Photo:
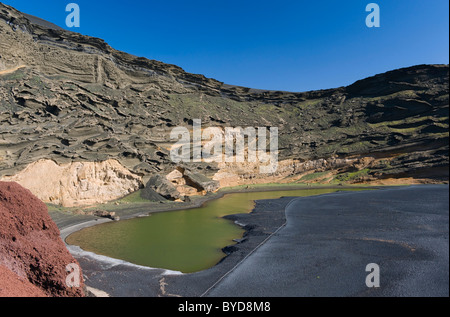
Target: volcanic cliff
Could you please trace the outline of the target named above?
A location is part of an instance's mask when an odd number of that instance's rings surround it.
[[[44,21],[24,14],[0,3],[0,177],[23,184],[44,201],[71,206],[115,199],[145,187],[159,199],[178,199],[232,185],[271,182],[315,182],[330,183],[381,182],[394,179],[413,182],[448,182],[449,65],[419,65],[391,71],[358,81],[347,87],[299,93],[261,90],[229,85],[201,75],[187,73],[179,67],[117,51],[102,40],[61,29]],[[170,157],[170,133],[175,126],[191,128],[194,119],[201,119],[202,127],[277,127],[279,135],[278,170],[271,174],[260,174],[257,163],[174,163]],[[35,177],[36,171],[49,177]]]
[[[0,296],[40,297],[54,296],[61,297],[75,297],[84,296],[81,268],[79,270],[80,275],[72,280],[70,274],[72,270],[67,270],[73,265],[78,265],[77,261],[71,256],[60,237],[60,233],[56,225],[49,216],[46,205],[37,198],[28,190],[16,183],[10,182],[0,182]],[[74,282],[79,281],[78,287]],[[67,279],[73,283],[67,283]]]

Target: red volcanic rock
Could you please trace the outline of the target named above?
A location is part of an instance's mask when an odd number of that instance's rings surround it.
[[[84,296],[82,276],[80,268],[80,287],[69,287],[65,281],[69,274],[66,270],[67,265],[71,263],[78,264],[68,251],[60,236],[59,230],[49,215],[47,206],[37,198],[28,190],[16,183],[10,182],[0,182],[0,296],[16,296],[11,287],[14,282],[14,278],[18,279],[17,285],[22,288],[18,292],[19,296],[37,296],[41,295],[52,296]],[[30,283],[36,287],[29,287],[29,295],[24,291]],[[9,290],[14,293],[8,294]],[[41,294],[37,291],[41,289]]]
[[[47,295],[40,289],[36,286],[32,284],[27,280],[21,278],[16,274],[4,266],[0,265],[0,297],[47,297]]]

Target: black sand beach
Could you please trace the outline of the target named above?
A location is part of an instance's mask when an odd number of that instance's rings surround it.
[[[179,274],[160,269],[151,269],[109,259],[104,259],[71,249],[74,255],[80,263],[88,286],[105,292],[111,296],[182,296],[186,297],[209,296],[225,297],[268,296],[448,296],[449,265],[448,256],[448,185],[420,185],[359,192],[341,192],[311,197],[294,198],[289,197],[273,200],[259,200],[252,213],[228,216],[233,220],[247,227],[246,239],[224,251],[231,253],[214,267],[204,271],[188,274]],[[377,263],[380,268],[380,288],[368,288],[365,283],[368,273],[365,269],[368,263]]]

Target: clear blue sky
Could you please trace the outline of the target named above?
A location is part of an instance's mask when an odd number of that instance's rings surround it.
[[[298,91],[332,88],[350,84],[357,80],[393,69],[420,64],[449,63],[449,0],[318,0],[314,1],[294,0],[158,0],[129,0],[125,1],[107,0],[0,0],[24,12],[35,15],[68,29],[65,24],[67,4],[73,2],[79,4],[81,11],[81,27],[70,29],[86,35],[102,38],[114,48],[136,55],[177,65],[189,72],[202,74],[224,82],[253,88]],[[369,2],[376,2],[381,8],[381,28],[368,28],[365,24],[366,15],[365,8]]]

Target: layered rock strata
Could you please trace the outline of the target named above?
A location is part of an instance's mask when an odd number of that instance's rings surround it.
[[[219,182],[219,186],[261,182],[300,180],[307,174],[312,175],[329,171],[333,181],[357,182],[362,180],[413,179],[425,182],[448,182],[449,118],[448,65],[419,65],[391,71],[358,81],[347,87],[305,92],[290,92],[263,90],[234,86],[200,75],[187,73],[179,67],[117,51],[102,40],[68,31],[22,13],[0,3],[0,177],[14,176],[42,159],[54,161],[57,165],[85,163],[90,164],[115,160],[130,172],[141,177],[141,184],[146,184],[155,174],[166,176],[174,170],[184,171],[181,182],[188,181],[189,172]],[[262,175],[253,164],[202,162],[175,163],[169,154],[174,141],[170,136],[173,127],[185,127],[191,130],[195,119],[201,120],[203,129],[210,127],[278,127],[279,169],[271,175]],[[200,187],[188,182],[173,185],[181,197],[202,192]],[[137,184],[129,182],[126,191],[134,190]],[[47,198],[62,196],[56,192],[46,194]],[[335,167],[334,162],[344,162],[346,166]],[[216,183],[212,182],[207,188],[215,189]],[[54,198],[61,204],[66,199]],[[82,197],[81,192],[72,197]],[[87,197],[83,203],[91,203]]]

